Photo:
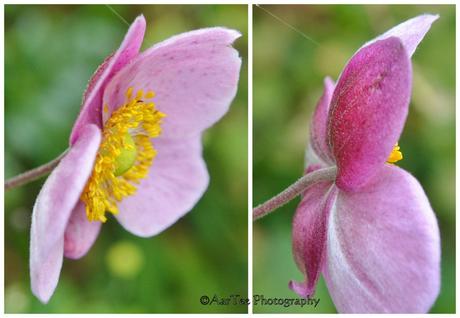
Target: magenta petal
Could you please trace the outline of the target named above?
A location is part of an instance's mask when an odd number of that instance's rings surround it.
[[[158,109],[168,115],[163,121],[163,136],[170,138],[182,138],[197,134],[209,127],[226,113],[236,92],[241,62],[237,51],[230,46],[240,35],[237,31],[221,28],[208,28],[194,31],[175,36],[150,48],[141,54],[122,70],[110,81],[104,94],[104,104],[108,105],[109,111],[104,114],[104,121],[110,117],[112,111],[125,103],[125,92],[131,86],[136,91],[141,89],[145,92],[152,90],[157,94],[154,100]]]
[[[401,133],[407,116],[411,89],[411,64],[406,52],[398,38],[392,37],[372,44],[363,48],[353,56],[345,68],[337,84],[332,98],[329,123],[330,139],[338,169],[337,184],[339,188],[348,191],[358,190],[383,166],[391,152]]]
[[[430,28],[432,23],[439,18],[439,15],[424,14],[408,20],[396,26],[369,42],[364,45],[364,47],[376,41],[386,39],[390,37],[396,37],[400,39],[407,52],[409,57],[411,57],[415,51],[418,45],[422,40]]]
[[[403,170],[395,166],[385,165],[380,174],[374,178],[362,192],[351,193],[339,192],[336,204],[332,209],[329,222],[327,268],[325,275],[327,285],[335,305],[339,312],[367,313],[371,312],[380,313],[388,312],[397,313],[423,313],[428,311],[438,295],[440,286],[440,240],[436,217],[422,188],[416,179]]]
[[[329,110],[330,104],[334,90],[335,84],[331,78],[327,77],[324,80],[324,89],[323,94],[320,99],[316,107],[312,120],[310,132],[311,144],[312,148],[318,156],[320,158],[325,162],[330,164],[333,163],[333,157],[330,150],[328,134],[328,126]]]
[[[70,144],[73,145],[78,138],[84,126],[88,124],[95,124],[101,128],[102,126],[102,101],[103,91],[108,82],[120,69],[131,61],[139,52],[143,40],[146,24],[145,19],[141,14],[133,23],[130,27],[121,45],[117,51],[109,56],[98,68],[90,80],[84,95],[81,110],[72,130],[70,138]]]
[[[65,257],[75,259],[81,258],[83,256],[87,253],[97,238],[102,223],[97,221],[91,222],[87,219],[84,202],[79,201],[73,210],[73,211],[67,225],[64,236],[64,253]]]
[[[288,286],[299,295],[304,298],[310,297],[314,294],[315,288],[324,264],[326,255],[327,225],[331,207],[334,202],[337,195],[337,189],[331,182],[321,182],[312,186],[305,192],[301,202],[298,207],[293,222],[293,252],[296,263],[298,267],[305,276],[305,282],[299,282],[291,281]]]
[[[31,231],[30,254],[30,268],[32,291],[42,302],[47,302],[53,293],[58,281],[62,260],[65,228],[72,212],[90,175],[99,145],[101,137],[99,129],[94,125],[89,125],[83,128],[79,139],[70,149],[68,154],[64,157],[45,182],[38,196],[33,209]]]
[[[116,218],[127,230],[136,235],[146,237],[156,235],[174,223],[185,214],[190,211],[201,197],[206,189],[209,181],[209,177],[202,156],[200,136],[186,140],[167,140],[163,138],[155,139],[154,145],[158,152],[147,178],[141,181],[135,194],[124,199],[119,205],[119,213]]]

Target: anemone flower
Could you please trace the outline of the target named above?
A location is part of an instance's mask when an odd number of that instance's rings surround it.
[[[34,205],[31,230],[30,269],[32,292],[43,302],[48,302],[57,285],[64,256],[73,259],[81,258],[91,247],[108,215],[113,214],[126,230],[138,236],[147,237],[156,235],[174,223],[194,206],[207,188],[209,177],[202,156],[201,133],[225,115],[236,92],[241,61],[231,44],[241,35],[236,31],[218,27],[191,31],[171,38],[139,53],[146,26],[145,17],[139,16],[130,27],[119,49],[107,58],[91,78],[84,96],[80,113],[71,133],[69,150],[45,182]]]
[[[356,313],[377,312],[427,312],[435,301],[440,289],[440,238],[436,217],[421,186],[412,175],[393,164],[403,158],[398,143],[408,112],[412,82],[411,56],[438,16],[422,15],[405,22],[367,43],[356,52],[345,67],[336,84],[329,78],[325,79],[324,90],[312,118],[309,145],[307,149],[305,175],[281,193],[254,209],[254,220],[262,217],[300,194],[304,194],[293,219],[293,253],[297,266],[304,275],[304,282],[291,281],[288,286],[299,295],[306,298],[313,296],[319,277],[322,272],[333,301],[339,312]]]
[[[397,144],[407,117],[411,92],[411,56],[437,16],[431,15],[421,15],[399,25],[360,48],[348,62],[335,85],[331,79],[326,77],[324,91],[313,116],[306,158],[307,163],[306,174],[336,166],[336,174],[333,180],[319,182],[306,189],[293,221],[293,251],[296,263],[305,276],[305,282],[290,282],[289,287],[302,297],[312,296],[322,271],[332,299],[339,312],[427,312],[435,301],[440,289],[440,240],[436,217],[422,188],[414,176],[393,164],[403,157]]]

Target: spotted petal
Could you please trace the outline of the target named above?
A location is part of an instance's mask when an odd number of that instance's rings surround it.
[[[440,238],[436,219],[425,193],[416,179],[403,170],[395,166],[385,165],[381,172],[362,191],[354,193],[339,192],[336,203],[332,208],[329,223],[326,272],[325,277],[328,288],[335,305],[339,312],[348,313],[423,313],[428,311],[434,302],[439,292],[440,282]]]
[[[175,36],[150,48],[137,57],[111,80],[104,94],[104,105],[108,105],[108,112],[104,114],[104,120],[110,117],[111,112],[125,102],[125,93],[129,87],[146,92],[152,89],[156,94],[154,101],[158,109],[167,115],[162,126],[164,136],[168,138],[187,138],[192,135],[196,135],[213,124],[226,113],[232,100],[236,93],[241,61],[236,50],[230,47],[234,40],[241,35],[236,31],[223,28],[208,28],[194,31]]]
[[[135,194],[124,199],[119,205],[119,213],[116,218],[127,230],[136,235],[146,237],[156,235],[174,223],[181,217],[192,209],[207,188],[209,178],[205,164],[202,158],[201,141],[199,136],[185,140],[168,140],[164,138],[154,139],[154,145],[158,152],[147,178],[142,180]]]
[[[74,144],[78,138],[84,126],[90,123],[102,127],[102,101],[103,91],[108,82],[120,69],[131,61],[138,53],[143,40],[146,24],[145,18],[141,15],[132,23],[121,45],[117,51],[109,56],[99,67],[91,78],[83,98],[81,110],[72,130],[70,138],[70,145]]]
[[[354,55],[345,68],[336,86],[331,103],[329,124],[330,142],[338,166],[337,186],[343,190],[350,191],[358,190],[381,169],[399,138],[407,116],[411,90],[411,63],[399,38],[391,37],[366,46]]]
[[[94,125],[88,125],[83,128],[79,138],[59,164],[53,171],[46,181],[38,196],[33,209],[31,231],[30,254],[30,268],[32,291],[41,301],[46,303],[52,295],[57,284],[62,263],[64,236],[64,232],[71,214],[90,175],[101,138],[99,129]]]

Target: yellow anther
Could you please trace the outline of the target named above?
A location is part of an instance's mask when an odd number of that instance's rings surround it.
[[[397,142],[394,147],[387,160],[387,163],[389,163],[393,164],[403,159],[403,156],[399,146]]]
[[[106,113],[109,111],[108,106],[106,103],[103,108],[103,111]]]
[[[129,87],[126,92],[126,95],[127,99],[131,99],[133,90],[133,87]]]
[[[138,100],[142,99],[143,95],[144,97],[144,92],[141,88],[141,90],[138,90],[136,95],[136,99]]]
[[[156,94],[152,91],[148,91],[145,96],[146,99],[150,99],[154,97],[155,95]]]
[[[146,177],[156,155],[156,151],[153,147],[151,139],[158,137],[161,133],[161,124],[164,114],[155,109],[154,103],[145,103],[137,98],[143,96],[143,90],[138,91],[135,99],[131,99],[133,88],[131,87],[126,91],[127,101],[112,113],[110,118],[105,123],[102,134],[103,138],[99,147],[92,173],[81,196],[81,200],[85,203],[87,218],[91,221],[106,222],[105,214],[109,212],[113,214],[118,213],[117,203],[121,201],[126,197],[135,193],[137,189],[135,185],[139,184],[141,179]],[[104,110],[109,106],[104,105]]]

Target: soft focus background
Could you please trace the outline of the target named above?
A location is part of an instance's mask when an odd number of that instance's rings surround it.
[[[284,189],[302,175],[304,164],[303,158],[308,135],[310,118],[317,101],[322,93],[323,78],[329,74],[335,81],[346,62],[362,44],[401,22],[422,13],[436,13],[441,16],[433,25],[413,56],[414,84],[408,120],[399,143],[405,159],[397,164],[413,174],[420,181],[428,196],[439,221],[442,243],[442,290],[431,312],[455,313],[455,6],[288,6],[274,6],[268,5],[263,7],[312,38],[318,45],[295,32],[259,8],[254,6],[254,104],[253,108],[254,128],[254,169],[253,173],[254,205],[260,203]],[[298,297],[287,286],[290,279],[302,280],[302,275],[295,265],[291,251],[291,223],[294,212],[299,201],[297,199],[270,215],[254,224],[254,294],[263,294],[267,297]],[[318,308],[306,307],[283,308],[274,306],[255,306],[253,312],[336,312],[322,278],[315,297],[321,298]]]
[[[244,35],[234,44],[243,59],[238,93],[228,114],[204,135],[204,155],[211,177],[210,188],[193,210],[168,230],[150,239],[139,238],[128,233],[113,218],[104,225],[99,237],[87,256],[77,261],[65,260],[59,284],[55,293],[48,305],[43,305],[31,294],[28,267],[30,217],[35,198],[46,178],[5,193],[5,311],[9,313],[26,312],[247,312],[246,306],[202,306],[199,301],[201,295],[229,296],[234,293],[247,297],[247,6],[112,6],[129,23],[142,12],[147,19],[147,29],[143,49],[178,33],[211,26],[225,26],[239,30]],[[129,27],[106,6],[44,6],[6,5],[5,10],[5,172],[6,178],[52,160],[66,149],[71,128],[79,110],[82,94],[91,75],[108,54],[117,49]]]

